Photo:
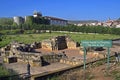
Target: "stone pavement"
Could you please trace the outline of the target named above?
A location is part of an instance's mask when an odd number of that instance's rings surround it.
[[[42,67],[36,66],[38,67],[31,67],[31,75],[40,74],[53,71],[59,70],[65,68],[70,67],[70,65],[59,63],[51,63],[53,64],[46,66]],[[11,64],[6,63],[5,65],[7,69],[11,69],[20,74],[27,73],[27,64],[19,63],[9,63]]]

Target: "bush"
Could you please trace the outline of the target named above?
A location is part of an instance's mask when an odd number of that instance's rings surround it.
[[[111,73],[111,74],[114,78],[114,80],[120,80],[120,75],[119,70],[113,70]]]

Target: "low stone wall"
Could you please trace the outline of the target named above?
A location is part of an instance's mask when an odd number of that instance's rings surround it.
[[[41,47],[44,49],[51,50],[52,52],[52,45],[50,40],[46,40],[48,41],[42,41],[41,43]]]
[[[70,49],[76,49],[77,45],[76,47],[76,42],[70,41],[68,41],[67,44],[67,48]]]
[[[61,59],[60,62],[61,63],[72,65],[78,65],[82,64],[82,61],[77,61],[66,59]]]
[[[52,63],[59,62],[59,61],[61,57],[57,57],[59,56],[56,54],[50,55],[52,54],[47,54],[49,55],[43,55],[41,58],[42,61],[44,62],[48,62],[49,64]]]

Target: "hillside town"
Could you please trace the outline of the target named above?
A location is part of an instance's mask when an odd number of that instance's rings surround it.
[[[104,22],[96,21],[96,20],[95,21],[94,20],[92,21],[92,20],[88,21],[86,20],[86,21],[79,21],[79,22],[76,21],[76,22],[72,22],[70,21],[70,23],[71,23],[77,26],[104,26],[104,27],[110,27],[110,28],[120,28],[120,20],[112,20],[109,18],[107,21],[103,21]],[[76,22],[77,22],[77,23]]]

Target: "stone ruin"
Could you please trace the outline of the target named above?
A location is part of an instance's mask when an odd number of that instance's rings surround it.
[[[66,58],[66,55],[63,53],[55,54],[54,52],[46,54],[39,52],[34,52],[34,49],[38,48],[39,46],[40,48],[40,43],[36,43],[38,42],[34,43],[38,45],[29,44],[25,44],[16,42],[13,42],[11,43],[3,48],[2,47],[0,54],[1,52],[1,56],[4,58],[4,62],[10,63],[19,62],[25,63],[29,62],[32,66],[43,66],[48,65],[55,62],[59,62],[61,60],[59,59]]]
[[[80,45],[78,43],[74,41],[68,36],[58,36],[54,37],[50,38],[52,39],[45,40],[41,42],[41,46],[43,49],[52,50],[52,51],[56,50],[69,49],[75,49]]]
[[[4,58],[4,62],[12,63],[14,62],[18,62],[27,63],[29,61],[32,66],[41,66],[48,65],[55,62],[59,62],[73,65],[81,64],[82,62],[82,60],[78,58],[77,60],[77,58],[73,58],[71,59],[67,57],[65,53],[61,52],[62,53],[57,53],[57,54],[53,52],[45,54],[40,52],[35,52],[35,49],[39,49],[40,48],[49,50],[53,51],[55,50],[70,49],[76,49],[79,45],[78,43],[74,41],[68,36],[55,36],[57,37],[53,37],[47,40],[44,40],[40,42],[35,42],[31,44],[25,44],[17,42],[16,41],[12,42],[8,45],[1,49],[1,56],[5,57]],[[79,50],[81,51],[83,50]],[[79,52],[81,53],[83,52]]]
[[[2,61],[9,63],[19,62],[26,63],[29,61],[29,63],[33,66],[43,66],[48,65],[52,63],[57,62],[73,65],[77,65],[83,63],[83,59],[81,58],[68,58],[64,52],[58,53],[57,54],[53,52],[48,53],[46,54],[39,52],[35,52],[35,49],[41,48],[46,49],[54,50],[59,50],[69,48],[67,49],[72,49],[76,48],[77,44],[76,42],[72,41],[69,37],[63,36],[57,36],[59,37],[54,37],[49,40],[48,39],[46,43],[46,40],[45,40],[41,42],[35,42],[32,44],[26,44],[20,43],[13,41],[15,42],[12,42],[8,45],[3,48],[1,48],[0,52],[0,56],[1,56],[5,59]],[[102,54],[90,52],[86,53],[91,56],[92,56],[97,59],[99,58],[103,58],[105,56]],[[54,49],[53,48],[51,41],[52,41],[56,42],[55,40],[57,39],[57,43],[57,47],[54,47]],[[80,50],[80,54],[83,55],[83,52],[81,48]]]

